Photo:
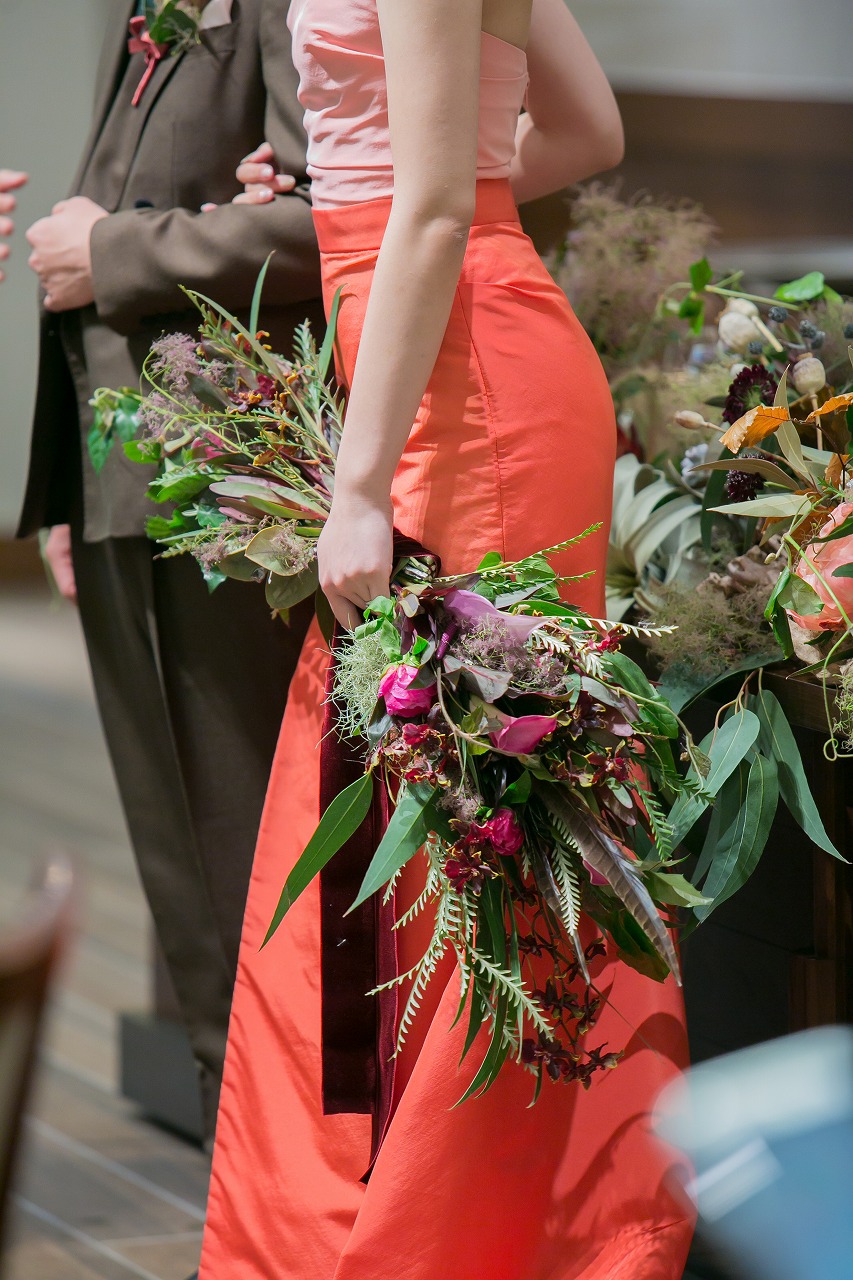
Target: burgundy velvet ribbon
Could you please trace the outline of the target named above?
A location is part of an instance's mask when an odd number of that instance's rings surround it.
[[[131,106],[137,106],[158,64],[169,53],[169,45],[155,43],[146,27],[146,18],[141,16],[130,19],[130,37],[128,43],[129,54],[144,53],[145,68],[139,84],[133,96]]]
[[[398,975],[393,900],[384,905],[378,893],[349,915],[345,914],[355,899],[373,855],[388,824],[389,810],[386,789],[377,781],[369,814],[358,830],[321,872],[322,1082],[324,1114],[356,1113],[373,1115],[371,1169],[390,1119],[394,1082],[394,1053],[397,1015],[397,987],[393,987],[375,996],[365,994]],[[343,789],[363,775],[365,760],[365,746],[337,734],[338,711],[331,697],[334,680],[334,655],[327,674],[321,759],[320,804],[322,813]],[[424,547],[394,531],[394,559],[427,555]]]

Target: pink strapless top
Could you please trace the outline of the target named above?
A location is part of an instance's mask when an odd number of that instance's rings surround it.
[[[312,201],[316,208],[330,208],[392,195],[393,173],[390,144],[384,60],[375,0],[291,0],[287,19],[293,38],[293,58],[300,79],[299,94],[308,138],[308,172],[312,180]],[[525,52],[484,31],[482,41],[479,134],[477,178],[506,178],[515,150],[515,132],[528,81]]]

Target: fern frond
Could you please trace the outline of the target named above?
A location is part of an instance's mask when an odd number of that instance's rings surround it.
[[[667,819],[660,802],[655,795],[639,787],[638,793],[646,812],[657,852],[661,860],[665,861],[672,854],[673,842],[673,830]]]

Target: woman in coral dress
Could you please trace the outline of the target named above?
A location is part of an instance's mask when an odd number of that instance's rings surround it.
[[[388,591],[393,526],[440,556],[445,573],[474,569],[489,550],[512,560],[558,542],[599,520],[604,527],[559,560],[562,573],[595,572],[568,592],[576,603],[600,617],[616,434],[607,383],[591,345],[518,224],[515,202],[545,194],[619,162],[622,126],[604,76],[561,0],[526,0],[292,0],[289,17],[310,145],[309,160],[327,306],[342,287],[336,360],[350,394],[332,514],[320,541],[321,582],[341,624],[353,625],[370,599]],[[648,1112],[659,1089],[685,1062],[683,1011],[678,989],[645,979],[608,954],[596,979],[609,998],[594,1035],[625,1056],[616,1070],[597,1074],[590,1088],[546,1081],[533,1108],[531,1075],[509,1063],[489,1093],[455,1106],[479,1062],[476,1045],[460,1068],[465,1019],[453,1028],[459,982],[450,967],[436,976],[395,1069],[389,1120],[372,1166],[372,1116],[323,1106],[320,890],[316,882],[299,899],[268,946],[260,950],[285,878],[318,824],[326,647],[317,629],[309,634],[291,690],[258,844],[232,1015],[200,1280],[674,1280],[682,1274],[691,1226],[666,1189],[667,1159],[649,1143]],[[421,958],[431,928],[419,918],[398,938],[400,972]],[[415,858],[396,889],[398,913],[421,891],[426,863]]]

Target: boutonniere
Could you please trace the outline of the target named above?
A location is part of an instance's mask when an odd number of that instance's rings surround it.
[[[128,46],[129,54],[142,53],[145,59],[145,70],[131,102],[134,107],[138,105],[158,63],[168,56],[175,56],[199,42],[199,33],[203,26],[203,12],[209,0],[144,0],[142,14],[131,19]]]

